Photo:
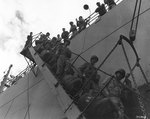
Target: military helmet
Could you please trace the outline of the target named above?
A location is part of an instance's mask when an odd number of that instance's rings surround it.
[[[126,73],[124,69],[120,69],[116,71],[115,74],[120,73],[124,79]]]
[[[97,56],[96,55],[92,55],[94,56],[91,56],[91,60],[94,59],[96,59],[97,62],[99,60]]]
[[[49,36],[51,34],[48,32],[47,31],[46,36]]]
[[[97,6],[100,5],[100,2],[97,2],[96,4]]]
[[[68,23],[71,25],[74,23],[72,21]]]

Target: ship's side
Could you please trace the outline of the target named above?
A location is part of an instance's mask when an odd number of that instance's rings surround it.
[[[0,118],[3,119],[25,119],[29,117],[35,119],[50,119],[48,118],[55,119],[59,119],[64,117],[65,116],[57,100],[56,96],[52,93],[51,89],[48,84],[44,78],[42,72],[41,74],[40,70],[37,70],[38,75],[35,78],[35,76],[32,72],[32,71],[23,78],[18,81],[17,84],[8,89],[0,95]]]
[[[124,0],[117,6],[102,17],[100,21],[95,24],[92,25],[88,28],[83,31],[72,40],[70,48],[77,54],[81,54],[82,57],[88,60],[89,60],[91,55],[96,55],[98,56],[100,61],[99,61],[98,65],[101,63],[113,48],[118,41],[121,34],[129,38],[129,34],[133,12],[134,10],[135,0]],[[149,78],[149,44],[150,44],[149,37],[149,31],[150,27],[149,23],[149,19],[150,11],[149,13],[150,2],[147,0],[143,1],[142,0],[141,14],[139,18],[139,22],[138,27],[136,40],[134,41],[134,45],[141,60],[140,61],[144,70],[144,73],[145,71],[148,78]],[[129,69],[121,46],[118,45],[116,49],[114,51],[102,66],[101,69],[112,74],[119,68],[125,68],[128,73]],[[136,58],[132,48],[131,49],[130,45],[125,42],[124,42],[126,53],[127,51],[127,56],[129,57],[129,61],[132,66],[136,63]],[[143,80],[143,77],[138,69],[137,68],[134,72],[138,86],[146,82]],[[77,62],[74,64],[78,66],[84,62],[85,61],[80,58],[78,58]],[[103,73],[101,73],[101,76],[103,76]]]
[[[0,119],[56,119],[60,119],[65,118],[68,113],[64,113],[65,108],[70,105],[71,98],[67,97],[65,93],[60,94],[59,89],[63,88],[55,89],[54,83],[52,79],[55,78],[51,73],[47,72],[45,76],[45,71],[47,71],[46,64],[42,69],[42,64],[38,63],[38,58],[35,56],[39,54],[30,53],[37,59],[37,67],[34,67],[34,71],[36,75],[31,71],[22,78],[14,85],[9,88],[4,92],[0,94]],[[77,54],[81,54],[82,57],[88,61],[92,55],[97,55],[99,58],[98,66],[102,62],[118,41],[121,34],[127,37],[129,36],[129,31],[131,23],[132,16],[134,9],[135,0],[123,0],[119,5],[115,7],[104,15],[101,20],[93,24],[75,36],[71,41],[70,47],[71,51]],[[149,18],[150,13],[148,10],[150,6],[149,0],[144,0],[142,4],[140,17],[139,24],[137,32],[137,37],[134,43],[134,45],[140,58],[141,58],[140,63],[144,72],[146,75],[148,82],[150,74],[149,62],[150,57],[149,48],[150,43],[149,36],[150,27],[149,22]],[[126,72],[129,73],[130,72],[121,45],[118,45],[116,48],[104,63],[101,67],[101,69],[110,74],[113,74],[117,69],[122,68],[126,69]],[[128,43],[124,42],[125,49],[131,65],[132,67],[136,62],[136,56],[131,47]],[[138,67],[134,70],[134,74],[137,84],[140,85],[145,83],[145,79],[144,79],[140,69]],[[80,56],[74,64],[78,68],[84,61]],[[101,72],[98,73],[101,75],[101,82],[107,75]],[[76,107],[72,107],[76,112],[78,115],[78,111]],[[60,101],[61,97],[65,96],[64,101]],[[68,101],[67,105],[61,103],[67,101]],[[72,116],[72,119],[76,119],[76,116]],[[72,59],[77,58],[74,54]],[[30,49],[31,52],[34,49]]]

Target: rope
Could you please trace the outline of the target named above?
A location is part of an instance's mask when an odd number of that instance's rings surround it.
[[[99,67],[95,69],[109,76],[110,76],[112,75],[100,69],[100,67]],[[88,63],[88,61],[83,58],[84,57],[80,56],[82,59]]]
[[[30,102],[29,97],[29,76],[28,79],[28,88],[27,93],[27,97],[28,109],[28,119],[30,119],[30,110],[29,112],[30,104],[29,100]]]
[[[142,113],[143,113],[143,116],[146,116],[146,113],[143,102],[141,98],[141,95],[138,89],[138,87],[135,80],[131,67],[130,63],[129,62],[129,58],[128,60],[127,54],[124,47],[123,42],[121,44],[125,57],[126,60],[130,71],[131,72],[131,76],[135,86],[136,91],[138,94],[138,99]]]
[[[148,80],[140,64],[138,64],[138,66],[140,69],[144,79],[145,79],[146,83],[149,84]]]
[[[5,115],[4,119],[6,119],[6,117],[8,114],[11,108],[14,101],[13,99],[11,102],[11,105],[9,107],[9,109],[8,109],[6,114]]]
[[[98,69],[103,65],[108,58],[116,48],[118,45],[118,41],[113,48],[108,54],[99,66]]]
[[[82,55],[83,54],[90,49],[99,43],[100,43],[105,40],[107,39],[105,38],[107,38],[113,34],[114,33],[121,29],[123,27],[130,23],[132,20],[130,20],[124,24],[116,29],[106,36],[92,45],[81,53],[78,55]],[[149,8],[139,14],[139,16],[150,10],[150,6]],[[135,17],[134,18],[134,19],[138,17],[137,16]]]
[[[87,64],[88,62],[86,59],[79,55],[73,52],[72,51],[73,54],[77,55],[77,56],[73,63],[72,62],[72,67],[73,65],[77,59],[79,57],[85,61]],[[96,68],[97,70],[109,76],[110,76],[112,75],[104,71],[99,68]]]
[[[110,76],[112,75],[98,68],[96,68],[97,70],[109,76]],[[84,58],[83,57],[78,55],[78,57],[79,57],[85,61],[87,63],[89,62]],[[72,51],[72,53],[73,53],[73,52]],[[74,54],[75,54],[75,53],[74,52]],[[73,66],[73,65],[72,64],[72,66]]]
[[[101,67],[111,54],[116,48],[117,47],[119,42],[116,43],[116,44],[108,54],[106,57],[98,67],[96,70],[99,70]],[[79,90],[77,94],[81,92],[83,89],[84,91],[84,89],[89,82],[92,77],[94,73],[92,73],[90,77],[87,81],[85,85],[82,86],[80,90]],[[75,101],[74,99],[65,111],[66,113],[67,111],[67,109],[68,111],[71,106]],[[112,75],[108,75],[111,76],[112,78]],[[84,58],[83,57],[83,59],[84,59]],[[90,103],[91,103],[91,102],[90,101]]]
[[[27,110],[25,114],[24,119],[26,119],[26,117],[28,113],[28,108],[27,106]]]
[[[14,98],[0,106],[0,109],[10,102],[12,101],[24,93],[28,90],[28,88],[26,89],[19,94],[14,97]],[[32,88],[41,82],[43,79],[40,80],[29,88],[30,90]]]

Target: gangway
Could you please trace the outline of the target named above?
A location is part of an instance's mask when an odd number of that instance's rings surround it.
[[[43,65],[44,63],[37,53],[36,52],[33,47],[30,47],[29,50],[38,67],[43,74],[44,78],[48,84],[53,94],[56,95],[57,98],[61,106],[61,107],[65,114],[68,119],[77,119],[80,114],[80,112],[77,106],[74,103],[69,109],[69,111],[68,109],[66,113],[66,110],[72,101],[72,100],[65,91],[61,85],[58,85],[56,88],[55,84],[56,85],[58,81],[57,80],[53,75],[46,65]]]

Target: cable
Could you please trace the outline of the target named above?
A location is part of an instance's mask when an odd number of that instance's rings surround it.
[[[30,104],[29,100],[30,102],[29,97],[29,76],[28,79],[28,88],[27,93],[27,97],[28,109],[28,119],[30,119],[30,110],[29,112]]]
[[[19,94],[9,101],[0,106],[0,109],[4,106],[18,97],[24,93],[28,90],[28,88],[26,89]],[[43,79],[40,80],[29,88],[30,90],[32,88],[41,82]]]
[[[7,111],[6,115],[5,115],[4,119],[6,119],[6,117],[8,114],[11,108],[14,101],[15,100],[12,100],[8,110]]]
[[[76,58],[71,65],[73,66],[73,65],[78,58],[79,57],[85,61],[87,63],[89,63],[86,59],[79,55],[73,52],[72,53],[78,56]],[[110,76],[112,75],[104,71],[99,68],[97,68],[95,69],[109,76]]]
[[[100,69],[101,67],[111,54],[116,48],[118,46],[119,42],[116,43],[116,44],[108,54],[106,57],[98,67],[96,70],[96,71]],[[90,81],[92,77],[95,73],[96,72],[93,72],[90,77],[89,77],[85,83],[77,93],[77,94],[84,90],[86,87],[86,86]],[[65,111],[66,113],[68,111],[71,106],[75,101],[74,99]],[[112,75],[110,75],[108,76],[112,77]],[[86,60],[85,59],[85,61],[86,61]],[[85,109],[86,111],[86,108]]]
[[[124,54],[126,60],[130,71],[131,72],[131,76],[135,86],[136,91],[138,94],[138,100],[140,107],[141,110],[143,114],[143,116],[146,116],[146,112],[144,106],[141,96],[140,91],[139,92],[138,87],[136,83],[134,75],[132,71],[131,64],[130,66],[129,60],[127,56],[127,54],[124,47],[123,42],[121,44]]]
[[[105,38],[107,38],[117,31],[131,22],[133,20],[131,20],[127,22],[113,31],[102,39],[98,41],[92,45],[84,51],[78,55],[81,55],[93,47],[99,43],[100,43],[105,40],[107,39]],[[150,6],[149,8],[140,13],[139,16],[150,10]],[[134,18],[134,19],[138,17],[137,16],[135,17]]]

